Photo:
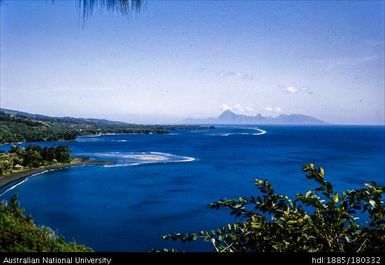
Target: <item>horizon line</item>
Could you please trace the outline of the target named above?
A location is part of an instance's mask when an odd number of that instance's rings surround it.
[[[53,118],[65,118],[86,119],[84,120],[92,119],[105,120],[113,122],[120,122],[128,124],[159,125],[207,125],[212,126],[216,125],[220,126],[227,125],[265,125],[272,126],[276,125],[299,126],[360,126],[385,126],[385,121],[382,123],[334,123],[328,122],[321,120],[324,124],[284,124],[286,123],[279,124],[247,123],[233,123],[235,124],[225,123],[221,124],[221,123],[194,123],[185,122],[186,120],[199,121],[200,118],[185,118],[181,121],[169,122],[165,121],[161,122],[134,122],[119,120],[108,118],[101,118],[97,117],[63,115],[64,116],[50,116],[49,114],[33,113],[20,110],[9,109],[0,107],[0,111],[7,111],[23,113],[31,115],[42,116]],[[263,117],[274,117],[272,116],[264,116],[260,113],[253,115],[239,114],[231,110],[224,110],[217,117],[213,117],[201,118],[202,119],[215,119],[225,112],[228,111],[235,114],[250,117],[254,117],[260,114]],[[296,113],[288,114],[282,113],[277,116],[286,115],[303,115],[307,116],[315,118],[309,115]]]

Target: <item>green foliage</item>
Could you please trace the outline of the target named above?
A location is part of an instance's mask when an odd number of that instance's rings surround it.
[[[342,193],[335,192],[331,183],[325,180],[325,171],[321,168],[316,168],[312,163],[303,167],[307,178],[315,181],[320,186],[303,194],[297,194],[293,201],[287,196],[275,193],[273,188],[267,180],[254,180],[260,195],[254,197],[223,200],[210,204],[209,207],[215,209],[225,208],[229,209],[231,214],[240,219],[238,222],[212,231],[202,231],[198,233],[184,234],[179,233],[164,235],[163,239],[179,240],[185,242],[196,240],[209,241],[216,252],[243,252],[247,251],[270,252],[330,252],[334,251],[345,252],[385,251],[385,207],[383,199],[385,187],[372,182],[359,189],[346,191]]]
[[[200,126],[177,125],[179,126],[170,125],[166,126],[162,125],[143,125],[129,124],[121,122],[115,122],[106,120],[74,118],[67,117],[63,118],[58,118],[5,110],[0,110],[0,144],[22,142],[48,141],[61,140],[74,140],[77,136],[103,134],[107,133],[126,134],[167,134],[168,130],[183,129],[191,129],[200,128]]]
[[[39,227],[33,223],[31,216],[26,216],[23,209],[20,206],[16,196],[12,197],[8,203],[2,202],[0,204],[0,252],[89,252],[93,250],[83,245],[80,245],[73,242],[68,243],[61,237],[57,235],[48,227]]]
[[[70,150],[68,146],[46,147],[43,148],[35,144],[31,144],[24,148],[17,146],[12,146],[9,152],[4,152],[0,153],[0,177],[3,177],[18,171],[18,170],[26,168],[37,168],[37,167],[49,165],[57,163],[67,163],[71,162]]]

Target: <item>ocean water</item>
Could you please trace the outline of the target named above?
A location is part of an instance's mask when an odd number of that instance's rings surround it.
[[[80,137],[75,141],[38,143],[45,146],[61,144],[69,145],[75,156],[88,156],[96,160],[111,160],[117,164],[105,166],[83,166],[48,172],[30,177],[22,182],[2,190],[1,199],[6,199],[18,192],[20,203],[39,225],[47,225],[69,240],[75,240],[91,247],[97,251],[148,251],[155,248],[175,248],[190,251],[212,251],[208,243],[181,244],[161,240],[161,235],[174,232],[196,232],[207,229],[213,229],[234,221],[227,211],[207,209],[207,204],[222,198],[233,198],[257,194],[252,181],[257,178],[270,180],[276,191],[292,196],[299,192],[304,192],[315,187],[315,183],[307,179],[301,171],[302,165],[311,162],[325,168],[327,179],[332,182],[337,191],[361,187],[365,182],[374,181],[385,186],[385,161],[384,126],[217,126],[216,128],[188,131],[174,131],[167,135],[107,135]],[[7,150],[10,146],[2,146],[1,150]]]

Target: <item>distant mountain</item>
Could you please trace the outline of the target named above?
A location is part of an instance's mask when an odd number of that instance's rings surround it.
[[[216,118],[211,118],[200,120],[189,119],[184,122],[191,124],[272,124],[305,125],[326,124],[326,122],[313,117],[307,115],[295,114],[282,114],[276,117],[263,116],[260,114],[255,115],[257,116],[252,116],[237,114],[229,110],[226,110],[220,115]]]

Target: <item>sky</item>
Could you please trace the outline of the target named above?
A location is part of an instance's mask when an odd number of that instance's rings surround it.
[[[141,12],[126,16],[98,8],[84,22],[79,10],[77,1],[43,1],[4,0],[0,2],[1,14],[1,51],[0,107],[53,116],[95,117],[139,123],[174,123],[189,118],[216,117],[227,108],[239,114],[254,115],[306,114],[332,123],[347,124],[384,124],[384,78],[384,1],[178,1],[146,1]]]

